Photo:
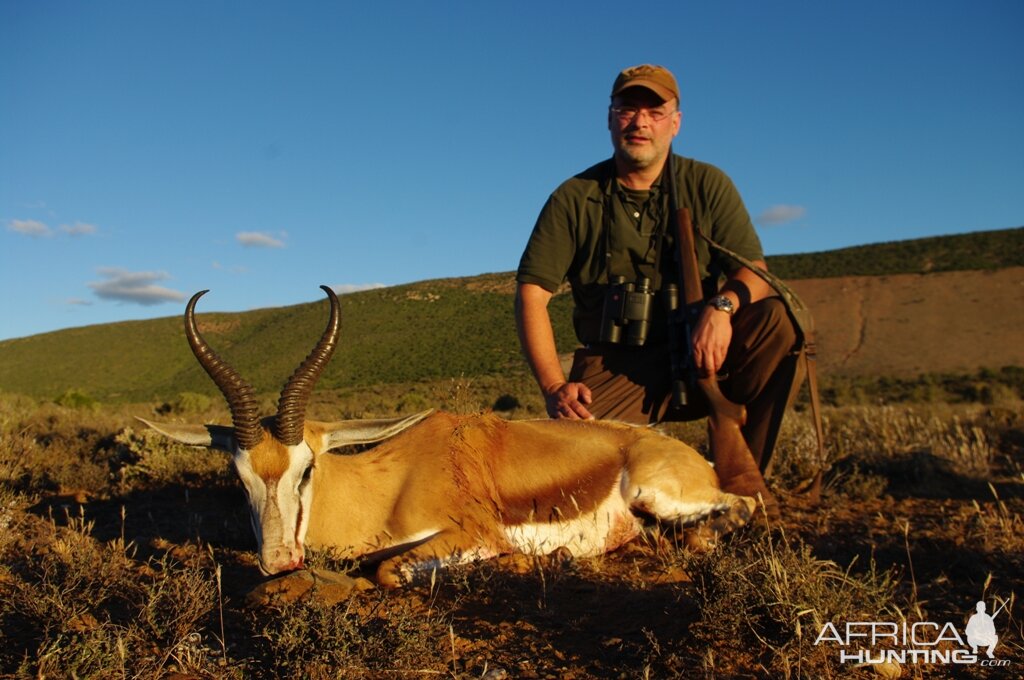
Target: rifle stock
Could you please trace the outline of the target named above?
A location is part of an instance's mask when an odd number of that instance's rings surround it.
[[[773,520],[779,517],[778,503],[768,489],[741,430],[746,421],[746,410],[744,406],[731,401],[722,393],[716,375],[699,375],[693,357],[691,335],[704,305],[703,294],[697,263],[693,227],[689,209],[680,206],[676,210],[678,257],[678,268],[682,290],[681,309],[685,326],[686,344],[684,348],[689,386],[697,385],[708,402],[708,427],[709,443],[718,476],[724,490],[741,495],[756,497],[760,495],[767,518]]]
[[[715,376],[700,376],[693,359],[692,344],[692,334],[703,307],[703,288],[700,280],[696,256],[694,232],[689,209],[684,206],[676,210],[678,251],[680,265],[679,272],[682,288],[682,300],[683,318],[686,329],[687,341],[686,353],[689,383],[698,385],[708,400],[711,415],[737,421],[740,427],[745,423],[745,408],[740,404],[733,403],[722,394]],[[743,446],[749,450],[744,439]],[[730,430],[739,428],[726,428]]]

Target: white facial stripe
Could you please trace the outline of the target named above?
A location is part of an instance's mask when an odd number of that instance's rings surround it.
[[[250,518],[257,543],[257,550],[261,549],[263,544],[262,522],[261,517],[266,500],[266,485],[263,481],[253,470],[249,453],[245,450],[236,452],[233,458],[236,469],[247,493],[247,498],[250,509]]]
[[[303,486],[302,482],[306,469],[312,464],[313,454],[307,444],[302,443],[288,448],[288,466],[281,478],[268,487],[268,483],[254,472],[249,451],[238,451],[234,457],[235,467],[247,492],[251,518],[258,548],[262,553],[264,545],[291,547],[302,544],[309,521],[308,509],[312,500],[313,488],[312,478]],[[267,491],[272,486],[275,497],[270,498]],[[273,531],[274,535],[267,535],[266,531]]]
[[[308,502],[312,497],[312,479],[303,487],[303,478],[306,471],[313,462],[313,453],[304,441],[296,445],[288,447],[288,467],[282,476],[277,489],[277,500],[282,520],[282,535],[280,539],[281,544],[288,546],[301,545],[304,538],[305,528],[308,524],[308,512],[303,510],[309,508]]]

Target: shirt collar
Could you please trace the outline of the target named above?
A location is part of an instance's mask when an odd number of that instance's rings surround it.
[[[650,189],[652,198],[658,198],[663,194],[668,195],[670,188],[668,185],[668,163],[673,162],[674,154],[670,153],[665,165],[662,170],[659,176],[652,185]],[[614,156],[608,160],[608,173],[601,191],[605,196],[609,198],[621,187],[617,181],[615,160]]]

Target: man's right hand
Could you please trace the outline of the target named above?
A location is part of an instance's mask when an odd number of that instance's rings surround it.
[[[552,418],[575,419],[594,419],[586,407],[591,401],[592,396],[589,388],[581,383],[567,382],[557,352],[554,335],[547,307],[553,293],[536,284],[520,283],[517,288],[516,304],[515,308],[518,333],[525,357],[545,398],[547,414]]]
[[[592,398],[590,389],[583,383],[567,382],[545,391],[546,410],[549,416],[556,419],[593,419],[593,416],[585,406],[590,404]]]

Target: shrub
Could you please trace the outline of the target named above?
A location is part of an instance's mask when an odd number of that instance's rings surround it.
[[[119,489],[123,493],[138,488],[144,488],[153,484],[180,484],[216,478],[234,479],[229,456],[205,448],[189,447],[175,442],[149,428],[135,429],[130,427],[121,429],[113,438],[116,454],[114,463]]]
[[[431,407],[427,398],[423,395],[415,391],[410,391],[399,400],[396,406],[397,413],[411,413],[425,410]]]
[[[54,403],[67,408],[95,410],[100,407],[99,402],[84,392],[74,388],[70,388],[54,399]]]
[[[186,646],[194,644],[216,602],[216,586],[209,567],[201,561],[172,565],[168,557],[144,564],[134,561],[131,549],[118,540],[102,544],[90,536],[94,526],[81,518],[70,518],[69,527],[51,525],[52,537],[45,548],[30,550],[17,559],[16,577],[0,586],[0,630],[6,642],[0,649],[0,669],[17,669],[17,677],[158,677],[171,670],[194,673],[216,669],[208,660],[210,654],[182,653]]]
[[[208,411],[213,403],[213,399],[206,395],[193,392],[181,392],[171,405],[172,410],[176,413],[187,414]]]
[[[509,394],[503,394],[496,399],[492,407],[493,411],[512,411],[521,407],[520,400],[514,396]]]
[[[90,409],[84,418],[81,410],[71,410],[51,404],[44,404],[27,412],[17,409],[6,410],[9,405],[5,402],[5,421],[0,436],[0,480],[7,482],[13,488],[26,493],[32,492],[80,489],[95,493],[105,490],[109,483],[109,470],[103,449],[107,420],[100,412]]]

